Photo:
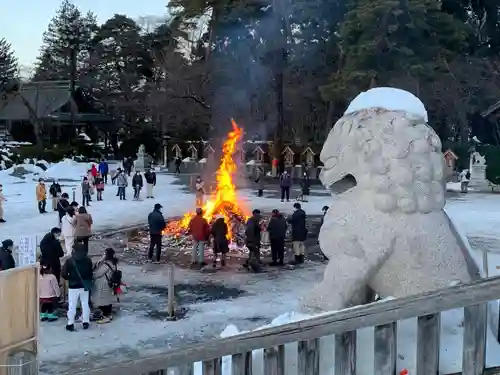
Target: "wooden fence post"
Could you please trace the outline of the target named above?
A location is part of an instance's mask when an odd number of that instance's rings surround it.
[[[8,357],[8,367],[7,375],[38,375],[38,366],[37,357],[36,353],[29,351],[20,351],[12,354]]]
[[[175,320],[175,284],[174,267],[173,263],[169,263],[168,268],[169,275],[168,280],[168,296],[167,307],[168,319],[171,320]]]

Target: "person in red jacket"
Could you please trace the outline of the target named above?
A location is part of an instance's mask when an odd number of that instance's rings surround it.
[[[196,208],[196,214],[190,221],[188,229],[188,233],[192,235],[193,244],[192,257],[192,268],[201,268],[207,265],[204,261],[204,254],[205,246],[209,240],[210,232],[210,228],[207,220],[203,216],[203,210],[200,208]]]
[[[92,164],[91,169],[91,173],[94,178],[97,176],[98,172],[98,171],[95,164]]]

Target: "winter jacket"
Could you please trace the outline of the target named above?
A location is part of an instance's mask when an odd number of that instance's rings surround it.
[[[202,216],[197,214],[191,220],[189,224],[188,231],[192,236],[194,241],[208,241],[210,233],[210,228],[208,223],[206,219]]]
[[[49,265],[54,273],[59,273],[58,271],[61,269],[60,260],[64,255],[64,251],[63,250],[60,242],[56,239],[52,233],[47,233],[42,239],[40,243],[41,258],[41,262],[44,262]]]
[[[291,185],[291,177],[289,173],[283,173],[280,178],[280,187],[283,188],[289,188]]]
[[[284,241],[285,239],[287,228],[287,223],[285,218],[280,214],[276,215],[273,215],[270,220],[267,229],[269,233],[269,237],[271,241]]]
[[[302,194],[305,195],[309,195],[310,191],[310,181],[309,177],[305,177],[301,180],[301,184]]]
[[[41,201],[46,200],[46,189],[45,184],[41,183],[38,183],[36,187],[36,193],[37,201]]]
[[[109,261],[100,260],[95,264],[94,269],[94,286],[92,292],[92,303],[96,306],[106,306],[115,303],[117,299],[112,288],[110,287],[109,282],[113,275],[113,272],[118,268],[113,264]]]
[[[39,275],[39,298],[47,299],[48,298],[57,298],[61,296],[61,291],[57,280],[54,274],[48,273],[49,274]]]
[[[200,181],[196,181],[195,187],[197,192],[199,193],[203,193],[204,191],[204,181],[202,180]]]
[[[125,173],[121,172],[116,178],[118,188],[119,187],[127,187],[128,185],[127,177]]]
[[[150,234],[155,235],[163,234],[162,233],[163,229],[165,229],[166,225],[165,220],[162,213],[160,211],[154,210],[148,216],[148,220],[149,230]]]
[[[15,268],[15,261],[12,255],[12,251],[7,249],[1,248],[0,251],[0,270],[6,270],[10,269]]]
[[[86,213],[80,214],[80,213],[74,216],[75,220],[75,237],[88,237],[92,235],[91,228],[93,222],[92,218],[90,214]]]
[[[56,183],[54,183],[50,186],[49,190],[49,194],[50,193],[52,197],[58,197],[61,193],[61,188],[60,184]]]
[[[306,241],[308,232],[306,225],[306,216],[305,211],[301,209],[297,209],[292,216],[287,219],[288,223],[290,223],[292,228],[292,241]]]
[[[182,163],[182,160],[180,158],[176,158],[175,163],[175,164],[178,168]]]
[[[81,184],[82,194],[90,194],[90,185],[88,181],[88,179],[86,183],[84,180]]]
[[[156,176],[155,172],[149,171],[147,172],[146,172],[144,176],[147,183],[150,184],[156,185]]]
[[[96,177],[98,172],[96,167],[95,164],[92,164],[91,170],[90,170],[93,177]]]
[[[87,256],[84,245],[77,245],[74,249],[73,254],[67,259],[62,268],[61,276],[68,281],[68,289],[80,289],[85,288],[89,289],[92,283],[93,277],[93,267],[91,259]]]
[[[258,219],[254,217],[252,217],[247,221],[245,233],[246,237],[246,243],[247,247],[252,246],[260,247],[261,241],[261,229],[260,224]]]
[[[132,179],[132,185],[133,187],[137,187],[142,188],[143,186],[143,179],[141,175],[139,174],[135,174]]]
[[[65,216],[67,212],[67,208],[69,207],[69,203],[67,199],[63,198],[60,198],[57,205],[57,209],[59,216],[60,222],[64,216]]]
[[[213,237],[214,241],[214,253],[227,253],[229,250],[229,242],[227,238],[228,231],[228,227],[223,218],[217,218],[212,225],[210,232]]]
[[[108,163],[103,161],[99,163],[99,168],[98,166],[99,173],[103,174],[107,174],[109,170]]]
[[[68,213],[61,219],[61,233],[63,237],[74,237],[75,235],[75,216],[71,217]]]
[[[104,189],[104,181],[102,177],[96,177],[95,180],[95,186],[98,191],[103,191]]]

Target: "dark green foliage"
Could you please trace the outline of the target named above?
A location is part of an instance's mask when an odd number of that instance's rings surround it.
[[[126,137],[124,141],[120,144],[120,155],[123,157],[134,157],[135,159],[139,147],[142,143],[145,147],[146,153],[154,157],[161,155],[160,151],[161,143],[161,139],[156,135],[152,129],[144,128],[141,132],[137,134],[133,137]]]
[[[0,38],[0,91],[2,91],[2,88],[7,86],[8,84],[18,78],[18,69],[17,60],[12,49],[10,45],[5,38]]]
[[[485,176],[487,180],[491,183],[495,185],[500,185],[500,146],[478,146],[477,150],[480,154],[484,155],[486,162]]]

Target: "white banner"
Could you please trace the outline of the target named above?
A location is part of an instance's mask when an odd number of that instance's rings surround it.
[[[37,236],[21,236],[19,240],[18,251],[17,250],[18,259],[16,265],[19,267],[36,264],[37,260]]]

